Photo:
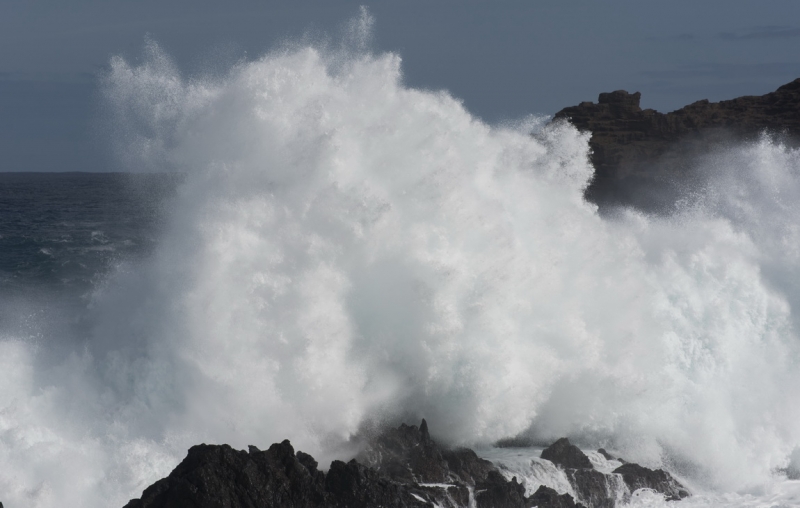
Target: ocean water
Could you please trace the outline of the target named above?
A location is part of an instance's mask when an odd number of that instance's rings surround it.
[[[513,436],[544,444],[565,435],[588,450],[603,446],[635,462],[672,471],[697,494],[680,506],[790,506],[799,504],[797,484],[782,471],[800,466],[800,342],[796,309],[800,309],[800,152],[768,138],[715,151],[697,164],[706,184],[687,193],[671,214],[654,216],[628,209],[602,215],[582,195],[592,176],[586,134],[533,117],[501,125],[486,125],[446,91],[418,90],[404,85],[400,55],[369,50],[369,15],[356,19],[341,41],[290,43],[215,75],[186,75],[151,41],[140,63],[114,58],[102,83],[110,142],[132,175],[0,175],[0,499],[7,507],[120,506],[176,466],[191,445],[202,442],[265,446],[286,438],[324,463],[351,453],[363,429],[426,418],[437,441],[481,447]],[[660,506],[664,501],[645,492],[633,497],[634,506]],[[527,472],[535,451],[516,465]]]

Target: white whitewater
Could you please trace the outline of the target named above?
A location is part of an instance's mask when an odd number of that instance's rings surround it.
[[[485,125],[447,93],[405,87],[398,54],[372,54],[364,44],[370,18],[363,16],[343,47],[297,44],[236,65],[224,76],[188,79],[153,43],[141,64],[114,58],[105,85],[116,139],[132,169],[182,171],[188,176],[175,201],[158,250],[145,263],[121,265],[92,298],[93,333],[74,344],[49,351],[47,338],[0,332],[0,499],[9,507],[118,507],[176,466],[191,444],[203,442],[262,446],[287,438],[325,464],[365,425],[426,417],[437,440],[474,445],[522,434],[543,443],[565,435],[616,450],[642,465],[667,467],[704,494],[681,504],[708,506],[789,506],[796,497],[774,471],[786,467],[800,440],[800,348],[794,316],[800,303],[800,153],[766,139],[709,157],[710,188],[699,191],[668,219],[625,211],[605,220],[581,196],[593,172],[587,160],[587,137],[569,126],[536,127],[535,121],[509,126]],[[638,495],[634,506],[659,506],[659,500]],[[529,478],[558,475],[530,466]]]
[[[576,493],[564,471],[555,466],[552,462],[540,458],[542,448],[488,448],[478,450],[479,455],[495,464],[508,481],[516,476],[518,482],[525,486],[525,495],[530,496],[541,486],[546,486],[554,489],[560,494],[568,494],[577,499]]]

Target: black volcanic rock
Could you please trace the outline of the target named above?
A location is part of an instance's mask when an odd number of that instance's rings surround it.
[[[669,200],[667,196],[692,178],[691,168],[696,157],[708,152],[710,148],[729,142],[756,138],[764,131],[780,135],[790,140],[800,138],[800,78],[763,96],[747,96],[714,103],[702,100],[675,111],[664,114],[651,109],[642,110],[639,104],[641,93],[629,93],[623,90],[600,94],[597,103],[587,102],[563,109],[554,115],[554,120],[568,120],[580,130],[590,132],[591,159],[596,171],[594,180],[586,191],[587,198],[599,204],[622,204],[650,208],[662,206]]]
[[[561,438],[541,452],[541,458],[548,460],[559,466],[564,468],[587,469],[593,469],[592,463],[586,455],[576,446],[571,444],[567,438]]]
[[[528,507],[535,504],[540,508],[567,506],[580,506],[567,494],[556,496],[551,506],[549,497],[542,498],[538,504],[525,497],[525,488],[515,477],[509,482],[491,462],[478,457],[474,451],[466,448],[448,449],[440,447],[429,435],[427,424],[424,419],[419,427],[402,424],[398,429],[389,429],[376,438],[371,445],[360,454],[358,458],[399,483],[411,484],[415,486],[436,483],[453,485],[446,490],[428,488],[426,499],[432,499],[440,506],[469,506],[469,487],[473,488],[475,503],[478,508],[507,508]]]
[[[429,506],[429,503],[415,497],[407,488],[384,477],[374,470],[357,463],[354,459],[349,462],[333,461],[330,469],[325,478],[325,490],[328,495],[325,506],[333,508],[370,508],[379,506],[400,508]],[[320,504],[315,506],[324,506]]]
[[[561,438],[541,452],[541,458],[548,460],[565,470],[567,476],[579,499],[592,508],[613,508],[615,504],[615,499],[609,488],[610,479],[604,474],[595,470],[589,458],[576,446],[571,444],[567,438]]]
[[[481,459],[470,449],[443,449],[432,441],[424,419],[420,427],[405,425],[386,431],[377,437],[365,455],[371,461],[373,468],[353,460],[349,462],[333,461],[327,473],[320,471],[316,459],[302,451],[295,452],[288,440],[274,445],[264,452],[251,445],[248,452],[235,450],[227,445],[199,445],[191,448],[186,458],[165,478],[146,488],[140,499],[131,500],[124,508],[257,508],[276,507],[299,508],[363,508],[379,506],[389,508],[415,508],[434,505],[444,508],[466,507],[471,504],[471,489],[475,494],[475,504],[481,508],[514,508],[531,506],[532,502],[525,497],[525,488],[514,479],[508,482],[489,461]],[[569,506],[570,495],[544,497],[537,505],[541,508]]]
[[[322,506],[326,500],[324,477],[318,472],[312,473],[298,460],[288,440],[278,444],[274,444],[265,452],[251,446],[250,453],[236,450],[227,445],[198,445],[191,448],[187,456],[168,477],[160,480],[145,490],[140,499],[130,501],[125,508],[157,508],[180,507],[213,508],[221,506],[251,508],[266,506],[307,507]]]
[[[318,464],[316,460],[309,454],[305,453],[299,450],[296,454],[298,460],[312,475],[317,473]]]
[[[318,507],[335,508],[364,508],[376,506],[403,508],[430,506],[427,502],[412,495],[410,490],[353,461],[346,464],[340,461],[334,461],[327,475],[316,469],[316,462],[310,455],[300,452],[296,454],[288,440],[262,451],[251,446],[249,452],[237,451],[226,445],[199,445],[191,448],[186,458],[167,478],[160,480],[145,490],[141,498],[129,502],[125,508],[260,508],[265,507],[310,508]]]
[[[625,492],[618,479],[594,469],[588,457],[577,447],[571,444],[567,438],[561,438],[543,451],[540,457],[552,462],[563,469],[579,500],[591,508],[613,508],[617,500],[617,490],[621,495]],[[665,495],[667,500],[678,500],[690,495],[688,491],[668,473],[662,470],[651,470],[632,463],[625,463],[611,473],[621,475],[629,494],[640,488],[648,488]],[[600,453],[609,460],[615,460],[609,453],[601,449]]]
[[[361,456],[369,463],[333,461],[327,473],[319,470],[317,461],[310,455],[293,449],[289,441],[274,444],[265,452],[251,445],[248,452],[235,450],[227,445],[199,445],[191,448],[187,456],[168,476],[145,489],[140,499],[131,500],[124,508],[257,508],[276,507],[299,508],[417,508],[435,506],[446,508],[473,506],[480,508],[613,508],[618,493],[625,493],[620,476],[630,490],[649,488],[665,494],[668,499],[679,499],[688,495],[687,491],[666,472],[627,464],[615,470],[618,475],[608,475],[594,469],[586,456],[566,439],[560,439],[542,453],[543,457],[554,462],[564,470],[579,499],[543,486],[527,498],[525,486],[514,477],[510,481],[491,463],[478,457],[473,450],[442,448],[432,439],[424,419],[420,427],[405,425],[387,430],[375,437]]]
[[[529,505],[529,501],[525,496],[525,487],[517,481],[515,476],[510,483],[498,471],[490,471],[485,480],[481,481],[476,485],[475,494],[476,504],[478,508],[497,508],[501,507],[516,508],[527,508]]]
[[[554,489],[544,486],[540,486],[534,494],[528,498],[536,507],[563,508],[579,508],[584,506],[579,503],[576,503],[570,495],[566,494],[558,494]]]
[[[620,474],[631,492],[641,488],[649,488],[665,495],[667,500],[679,500],[689,496],[687,489],[673,478],[670,474],[662,470],[652,470],[633,463],[629,463],[621,466],[613,471],[613,473]]]
[[[607,475],[593,469],[587,469],[567,469],[565,472],[578,498],[592,508],[614,508],[616,500],[614,494],[611,490],[611,480]]]
[[[432,483],[444,483],[459,481],[469,485],[475,485],[477,481],[483,480],[494,467],[489,461],[479,458],[474,451],[465,448],[443,449],[432,440],[428,431],[427,422],[423,419],[419,427],[403,424],[398,428],[385,431],[357,456],[357,460],[375,469],[395,481],[405,483],[421,482]]]

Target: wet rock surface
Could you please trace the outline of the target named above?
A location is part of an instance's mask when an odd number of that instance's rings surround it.
[[[561,438],[541,452],[541,458],[548,460],[565,470],[566,475],[580,500],[593,508],[613,508],[615,504],[615,497],[613,489],[608,488],[613,479],[595,469],[589,458],[576,446],[570,443],[567,438]]]
[[[591,508],[613,508],[616,504],[617,499],[614,478],[593,469],[572,469],[565,472],[579,499]]]
[[[379,506],[403,508],[429,506],[426,502],[414,496],[411,491],[388,479],[371,469],[352,461],[348,463],[334,460],[327,474],[316,469],[316,463],[310,455],[300,452],[296,454],[288,440],[261,451],[251,446],[249,452],[235,450],[227,445],[199,445],[191,448],[187,456],[170,475],[145,489],[141,498],[129,502],[125,508],[213,508],[221,507],[240,508],[279,507],[370,507]]]
[[[696,174],[695,167],[699,158],[714,148],[733,142],[757,139],[764,131],[777,135],[790,144],[796,144],[800,138],[800,78],[762,96],[746,96],[714,103],[701,100],[670,113],[640,108],[641,94],[622,90],[600,94],[597,103],[587,102],[563,109],[554,115],[554,120],[568,120],[580,130],[590,132],[591,159],[596,171],[594,180],[586,191],[587,198],[603,206],[620,204],[656,211],[669,206],[683,188],[696,184],[701,175]]]
[[[397,507],[430,506],[423,496],[415,496],[411,490],[386,478],[374,470],[352,460],[347,463],[336,461],[332,462],[330,469],[325,477],[325,495],[318,503],[310,506],[319,506],[349,508],[369,508],[378,506]]]
[[[274,444],[264,451],[252,446],[246,451],[236,450],[227,445],[199,445],[191,448],[187,456],[168,476],[145,489],[140,499],[131,500],[124,508],[256,508],[267,507],[338,508],[395,507],[399,508],[433,506],[448,508],[474,506],[478,508],[611,508],[621,499],[619,485],[629,494],[639,488],[648,488],[665,494],[668,499],[679,499],[688,495],[687,491],[665,471],[644,468],[635,464],[625,464],[609,475],[595,470],[589,458],[564,437],[542,452],[542,456],[564,471],[579,499],[542,485],[528,497],[524,483],[516,477],[509,479],[492,463],[479,457],[470,449],[448,449],[437,444],[431,437],[424,419],[420,426],[406,425],[387,430],[374,437],[359,455],[348,462],[334,460],[327,472],[320,470],[317,461],[309,454],[294,449],[288,440]]]
[[[483,507],[488,508],[493,507],[526,508],[532,505],[529,499],[525,497],[525,488],[522,484],[518,483],[515,476],[510,483],[498,471],[490,471],[486,478],[475,485],[475,499],[477,507]]]
[[[561,438],[541,452],[541,457],[552,462],[564,471],[580,502],[591,508],[613,508],[618,502],[627,502],[634,491],[643,488],[651,489],[664,495],[667,500],[678,500],[690,495],[688,491],[668,473],[662,470],[652,470],[614,457],[604,449],[597,450],[606,460],[612,460],[624,463],[610,474],[597,471],[588,456],[566,438]]]
[[[380,434],[356,459],[398,482],[409,483],[417,482],[434,483],[447,483],[455,481],[473,485],[479,480],[485,479],[490,471],[494,471],[494,466],[489,461],[479,458],[475,452],[465,448],[447,449],[441,447],[431,439],[426,422],[423,418],[420,427],[403,424],[396,429],[391,429]]]
[[[627,463],[614,470],[613,473],[621,475],[625,483],[632,492],[641,488],[648,488],[664,494],[667,500],[679,500],[689,496],[688,490],[679,483],[668,473],[662,470],[652,470],[639,465],[631,463]]]
[[[558,492],[551,488],[544,486],[540,486],[534,494],[528,499],[533,502],[535,507],[544,506],[555,508],[575,508],[581,506],[580,504],[576,504],[572,497],[567,494],[558,494]]]
[[[606,460],[617,460],[623,463],[625,462],[624,460],[617,458],[616,458],[609,453],[605,450],[605,449],[601,448],[597,450]]]
[[[563,468],[586,469],[592,469],[593,466],[589,458],[576,446],[571,444],[567,438],[561,438],[541,452],[541,458],[548,460]]]

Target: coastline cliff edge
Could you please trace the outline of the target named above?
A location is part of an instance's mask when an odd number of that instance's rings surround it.
[[[668,210],[682,190],[689,186],[702,184],[702,176],[696,169],[706,156],[734,143],[757,141],[764,133],[791,146],[796,146],[800,140],[800,77],[770,93],[760,96],[745,96],[713,103],[703,99],[668,114],[640,107],[641,94],[621,90],[600,94],[597,103],[585,102],[561,110],[554,115],[553,121],[568,121],[581,131],[590,132],[591,161],[595,169],[595,178],[586,192],[587,199],[603,207],[618,205],[631,206],[647,211]]]

